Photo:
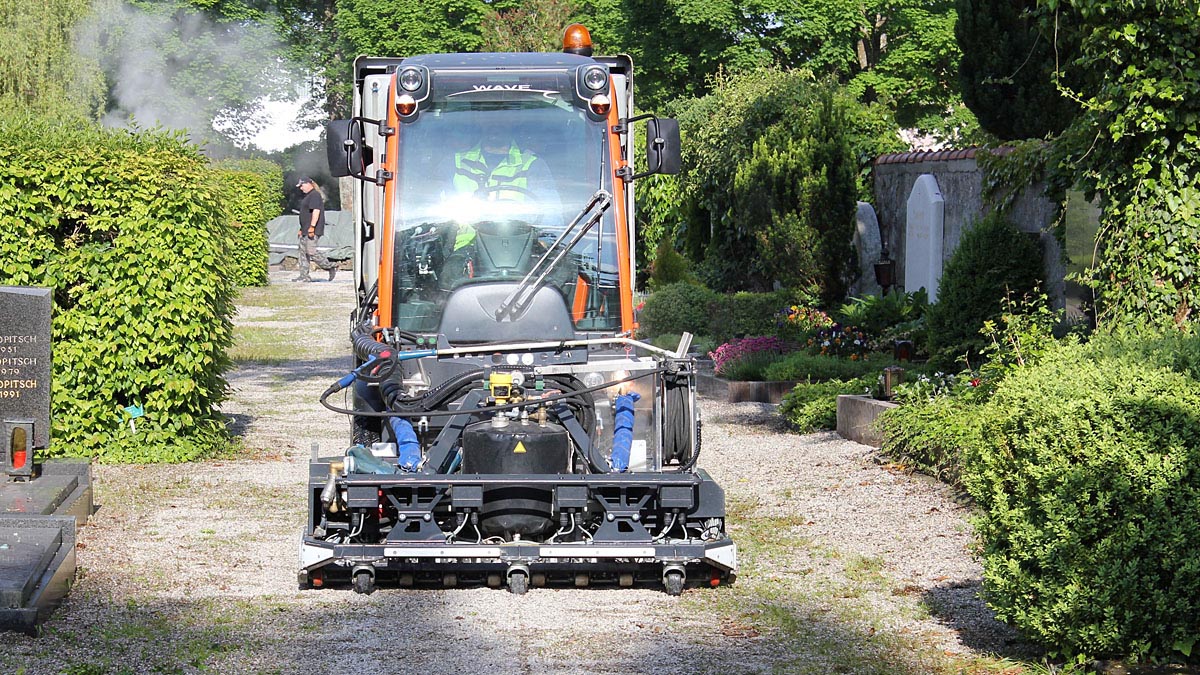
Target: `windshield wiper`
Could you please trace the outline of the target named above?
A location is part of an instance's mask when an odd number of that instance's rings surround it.
[[[612,195],[603,189],[594,193],[589,201],[580,212],[546,250],[519,284],[505,299],[496,310],[495,316],[498,321],[511,314],[513,319],[517,318],[529,304],[535,292],[541,285],[547,276],[575,246],[599,221],[612,204]],[[577,228],[578,230],[567,244],[562,244]]]

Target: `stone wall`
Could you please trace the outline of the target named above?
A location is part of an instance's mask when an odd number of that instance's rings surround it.
[[[952,255],[965,231],[985,213],[982,191],[982,172],[975,159],[975,149],[953,151],[899,153],[878,157],[874,166],[874,204],[882,239],[890,256],[897,261],[896,278],[902,285],[904,277],[906,205],[914,184],[921,174],[933,174],[945,201],[943,241],[943,265]],[[1056,206],[1042,195],[1041,186],[1033,186],[1022,191],[1010,208],[1009,218],[1023,231],[1038,239],[1042,249],[1047,293],[1056,309],[1065,305],[1064,277],[1066,272],[1062,248],[1051,231]]]

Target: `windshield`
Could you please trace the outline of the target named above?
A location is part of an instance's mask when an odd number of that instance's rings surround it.
[[[611,191],[605,121],[591,119],[576,103],[571,75],[566,70],[538,75],[501,71],[496,73],[434,74],[431,105],[420,112],[418,120],[400,125],[400,157],[395,209],[395,316],[398,328],[422,332],[437,331],[445,299],[461,286],[501,281],[519,283],[600,190]],[[577,331],[616,331],[620,323],[614,209],[609,209],[601,219],[547,274],[544,282],[562,295]],[[525,82],[520,90],[505,82]]]

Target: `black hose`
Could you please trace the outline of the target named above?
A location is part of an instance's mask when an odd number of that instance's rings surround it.
[[[426,416],[450,416],[478,412],[495,412],[539,405],[571,399],[579,395],[590,393],[660,373],[663,369],[656,369],[636,374],[619,380],[581,389],[571,392],[530,401],[491,406],[473,411],[455,410],[432,410],[412,412],[391,411],[377,412],[349,410],[337,407],[327,401],[330,396],[341,389],[336,385],[332,386],[320,396],[319,401],[325,408],[338,413],[370,418],[388,418],[392,417],[415,418]]]

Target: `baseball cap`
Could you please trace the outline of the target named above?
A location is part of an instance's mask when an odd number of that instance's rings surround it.
[[[298,181],[295,186],[297,188],[306,183],[315,183],[311,178],[307,176],[302,176]]]

